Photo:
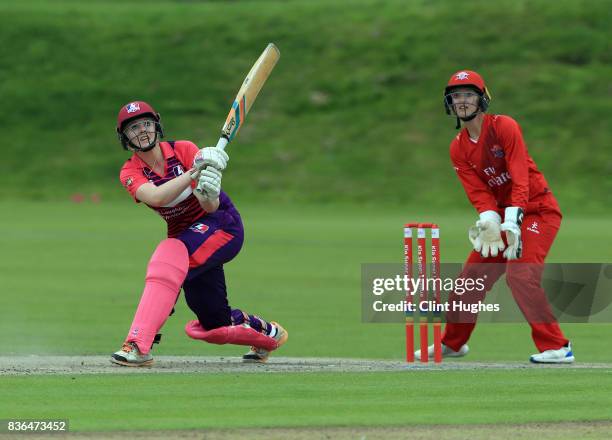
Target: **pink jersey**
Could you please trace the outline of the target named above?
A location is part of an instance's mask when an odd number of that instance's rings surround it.
[[[136,198],[136,192],[142,184],[150,182],[158,186],[179,176],[191,168],[194,158],[199,149],[196,145],[188,141],[178,141],[174,142],[159,142],[165,162],[165,171],[163,176],[158,175],[141,159],[135,154],[125,162],[120,173],[120,181],[137,203],[141,202]],[[168,229],[168,237],[175,237],[196,220],[206,214],[193,194],[193,185],[186,189],[174,200],[165,206],[161,207],[149,207],[156,211],[167,223]]]
[[[557,210],[558,205],[550,193],[547,182],[528,153],[520,127],[516,121],[509,116],[485,114],[479,139],[475,141],[470,139],[468,131],[465,127],[452,141],[450,147],[450,157],[459,178],[470,201],[479,213],[488,210],[501,211],[504,207],[515,206],[527,211],[537,210],[543,203]]]

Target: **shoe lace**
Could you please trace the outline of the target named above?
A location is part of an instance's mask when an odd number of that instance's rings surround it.
[[[122,351],[129,353],[134,350],[135,347],[133,343],[131,342],[125,342],[122,347]]]

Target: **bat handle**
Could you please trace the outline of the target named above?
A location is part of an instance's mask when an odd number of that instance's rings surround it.
[[[229,142],[229,141],[226,137],[222,136],[221,136],[218,141],[216,147],[222,150],[224,150],[227,145]]]

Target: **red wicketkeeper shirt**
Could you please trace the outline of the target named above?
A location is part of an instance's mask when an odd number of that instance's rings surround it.
[[[519,207],[527,212],[535,210],[544,203],[558,209],[556,201],[551,196],[549,202],[546,196],[550,194],[547,182],[528,153],[520,127],[516,121],[509,116],[485,114],[479,138],[475,140],[470,139],[467,128],[463,128],[450,144],[450,156],[457,174],[471,203],[479,213],[489,210],[500,212],[505,208],[511,206]]]

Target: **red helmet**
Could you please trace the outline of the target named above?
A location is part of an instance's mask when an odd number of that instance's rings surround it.
[[[472,86],[476,88],[480,91],[484,93],[486,88],[485,83],[482,77],[477,73],[473,71],[465,70],[460,71],[452,75],[447,84],[447,89],[452,87],[467,86]]]
[[[469,87],[475,89],[480,96],[480,102],[479,106],[481,111],[485,112],[487,109],[491,100],[491,96],[482,77],[476,72],[468,70],[462,70],[453,74],[450,78],[444,92],[444,101],[446,113],[450,115],[452,102],[449,93],[454,87]]]
[[[126,150],[129,141],[123,132],[124,127],[129,121],[146,116],[150,116],[155,120],[156,130],[160,138],[163,138],[163,129],[161,125],[161,119],[159,113],[156,112],[151,105],[143,101],[133,101],[121,107],[117,119],[117,123],[116,130],[120,141]]]

